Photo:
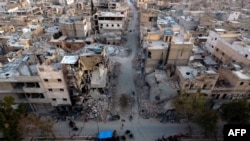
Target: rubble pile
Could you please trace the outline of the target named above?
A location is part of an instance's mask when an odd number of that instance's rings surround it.
[[[108,95],[112,96],[110,98],[110,102],[108,103],[112,105],[110,107],[109,105],[109,110],[112,111],[116,110],[115,109],[116,101],[114,100],[116,97],[116,88],[118,80],[118,75],[120,71],[120,65],[119,63],[115,61],[110,61],[113,62],[109,64],[112,64],[112,69],[110,70],[112,70],[110,74],[111,80],[110,78],[109,86],[109,90],[110,94]]]
[[[164,110],[162,105],[157,105],[147,100],[141,100],[140,103],[140,115],[145,118],[153,117],[157,117],[160,114],[164,113],[166,111]]]

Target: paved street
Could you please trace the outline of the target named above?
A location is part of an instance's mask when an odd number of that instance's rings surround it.
[[[163,135],[169,136],[170,135],[181,133],[187,133],[187,125],[171,123],[167,124],[163,124],[153,119],[149,119],[145,120],[143,119],[139,119],[141,120],[135,120],[131,122],[128,121],[124,122],[124,126],[122,130],[121,127],[122,122],[120,121],[106,122],[107,123],[101,122],[97,123],[96,121],[92,121],[86,122],[82,131],[81,132],[79,131],[75,132],[69,127],[68,122],[61,122],[57,123],[54,127],[56,135],[62,137],[72,136],[73,134],[81,136],[91,136],[98,132],[98,126],[96,125],[99,125],[99,130],[108,130],[106,129],[112,130],[116,130],[119,135],[123,135],[126,129],[131,130],[135,137],[135,140],[140,141],[153,141],[157,138],[162,136]],[[79,127],[83,125],[85,123],[81,122],[76,122],[76,125]]]

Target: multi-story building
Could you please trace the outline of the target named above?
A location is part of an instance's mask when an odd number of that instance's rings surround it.
[[[213,90],[219,76],[219,73],[217,72],[213,69],[208,69],[200,64],[199,65],[195,64],[192,65],[194,66],[177,66],[176,73],[174,73],[178,76],[179,80],[179,83],[182,93],[188,93],[192,94],[197,93],[201,93],[209,95],[212,93],[212,89]]]
[[[94,19],[96,23],[95,23],[98,27],[98,29],[100,33],[109,32],[122,32],[124,30],[125,26],[125,17],[124,12],[99,12],[94,15]]]
[[[157,21],[158,13],[157,11],[148,10],[142,9],[141,11],[140,20],[140,24],[143,26],[152,26],[157,25]]]
[[[67,36],[68,37],[73,37],[84,38],[90,35],[91,25],[90,20],[89,18],[85,18],[74,16],[62,16],[59,22],[60,29],[63,35]]]
[[[10,95],[14,97],[17,103],[27,103],[34,112],[46,109],[46,111],[54,107],[67,106],[71,106],[71,101],[67,86],[66,85],[63,73],[61,67],[60,63],[57,62],[61,60],[62,53],[63,51],[54,47],[48,48],[46,50],[33,48],[27,50],[21,51],[21,57],[16,56],[12,58],[2,58],[0,71],[1,75],[0,84],[1,89],[0,92],[2,97],[6,95]]]
[[[246,68],[242,70],[239,70],[239,67],[237,67],[233,69],[228,69],[224,68],[220,69],[219,72],[220,75],[212,92],[212,93],[211,97],[214,99],[222,99],[226,101],[228,100],[245,98],[250,99],[250,77],[249,72]]]
[[[179,19],[179,23],[184,29],[189,30],[195,30],[196,28],[199,24],[199,19],[191,16],[181,16]]]
[[[221,63],[226,64],[233,62],[243,63],[245,65],[250,65],[250,54],[249,50],[250,46],[248,44],[250,41],[250,39],[246,36],[242,35],[238,32],[233,32],[227,31],[223,29],[215,29],[214,31],[210,31],[209,34],[207,41],[205,46],[209,53],[210,52],[216,59],[216,61]]]

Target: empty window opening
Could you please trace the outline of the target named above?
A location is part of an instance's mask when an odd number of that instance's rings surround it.
[[[227,94],[223,94],[223,95],[222,99],[226,99],[227,98]]]
[[[149,50],[148,54],[148,58],[151,58],[151,52]]]
[[[44,70],[44,68],[39,68],[39,71],[43,72]]]

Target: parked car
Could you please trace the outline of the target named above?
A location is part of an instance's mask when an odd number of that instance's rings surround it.
[[[118,115],[112,115],[107,119],[110,121],[120,120],[120,116]]]

